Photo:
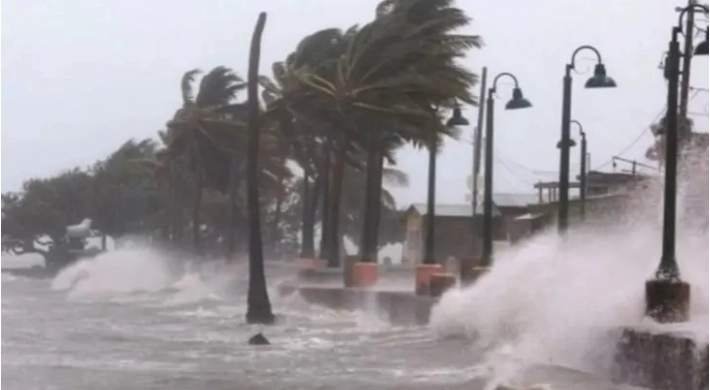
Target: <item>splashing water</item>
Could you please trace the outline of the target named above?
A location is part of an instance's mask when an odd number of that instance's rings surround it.
[[[669,325],[656,324],[644,317],[644,287],[647,280],[652,278],[660,260],[661,248],[661,232],[659,224],[649,223],[649,218],[655,219],[655,213],[646,213],[645,220],[639,212],[655,208],[656,199],[629,210],[626,216],[636,220],[636,224],[620,223],[614,226],[577,228],[571,231],[566,241],[560,240],[556,233],[550,232],[535,238],[520,246],[496,253],[494,266],[489,273],[480,279],[471,288],[449,291],[433,310],[431,327],[443,337],[462,336],[471,338],[486,351],[486,362],[492,378],[496,378],[495,383],[505,383],[528,367],[537,364],[549,364],[607,375],[611,367],[619,332],[623,326],[643,326],[653,329],[673,328],[687,332],[700,342],[708,341],[708,231],[680,226],[677,237],[677,256],[682,278],[691,285],[691,319],[689,323]]]
[[[56,290],[69,290],[74,296],[110,295],[143,292],[156,292],[170,287],[175,279],[169,265],[169,259],[155,249],[131,249],[108,252],[91,259],[83,259],[61,271],[54,279],[51,287]]]

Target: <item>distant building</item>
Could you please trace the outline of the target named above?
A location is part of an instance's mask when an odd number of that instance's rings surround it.
[[[458,258],[469,257],[480,251],[480,239],[482,235],[482,228],[483,206],[476,207],[476,217],[472,218],[473,208],[471,204],[441,204],[435,206],[435,261],[442,262],[450,257]],[[528,203],[536,201],[536,194],[494,194],[493,217],[493,235],[494,243],[507,245],[511,240],[512,225],[515,218],[529,214]],[[426,229],[427,204],[419,203],[412,205],[403,212],[402,219],[406,232],[402,258],[404,264],[419,264],[423,261]],[[478,238],[474,243],[473,237]]]

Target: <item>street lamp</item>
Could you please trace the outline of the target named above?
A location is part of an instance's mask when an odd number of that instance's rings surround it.
[[[416,266],[415,275],[415,293],[418,295],[426,295],[430,293],[429,288],[429,284],[433,275],[437,273],[441,272],[441,265],[436,263],[435,236],[435,216],[436,164],[437,144],[438,138],[436,132],[431,132],[431,137],[429,141],[429,168],[427,198],[426,227],[425,232],[424,257],[422,263]],[[444,124],[449,127],[458,126],[463,126],[469,123],[467,119],[462,116],[460,107],[457,102],[454,108],[452,117]]]
[[[493,147],[494,125],[493,115],[494,113],[494,103],[493,96],[496,91],[496,86],[499,79],[505,76],[512,78],[515,84],[512,97],[505,105],[506,110],[522,109],[531,107],[532,105],[528,100],[524,98],[516,77],[510,73],[500,73],[495,77],[491,87],[488,91],[486,121],[485,152],[484,179],[484,204],[483,227],[483,237],[481,263],[481,267],[489,267],[492,263],[493,241],[493,218],[492,214],[493,208]]]
[[[424,264],[436,264],[435,253],[435,212],[436,168],[436,155],[437,137],[435,133],[432,133],[429,148],[429,170],[428,181],[427,204],[427,214],[425,244],[425,254],[423,260]],[[447,120],[446,126],[451,127],[468,125],[469,121],[462,115],[461,109],[458,103],[456,103],[453,112],[452,117]]]
[[[570,148],[574,145],[570,138],[572,84],[571,71],[575,69],[575,59],[577,54],[583,50],[591,50],[596,54],[598,61],[594,69],[594,74],[585,84],[585,88],[611,88],[616,87],[615,81],[606,75],[606,69],[598,50],[592,46],[584,45],[576,49],[573,53],[571,61],[565,68],[565,75],[563,79],[563,95],[561,140],[558,144],[560,151],[559,202],[558,217],[558,229],[561,234],[565,234],[568,228],[569,208],[569,182]]]
[[[667,60],[668,64],[668,82],[666,122],[667,128],[665,133],[666,143],[663,226],[662,256],[654,279],[646,282],[646,314],[660,322],[680,322],[687,321],[689,314],[690,288],[688,284],[680,279],[680,275],[675,256],[676,204],[677,181],[678,127],[678,92],[680,52],[678,36],[682,31],[682,19],[690,9],[699,9],[708,15],[708,7],[698,4],[692,4],[682,9],[679,18],[678,24],[672,28],[672,33]],[[707,29],[706,38],[695,50],[696,55],[708,55]]]
[[[579,131],[581,139],[580,166],[580,183],[579,187],[580,207],[580,216],[583,221],[586,217],[586,187],[587,179],[586,164],[587,146],[586,135],[580,122],[576,120],[573,120],[570,122],[575,124],[579,127]]]

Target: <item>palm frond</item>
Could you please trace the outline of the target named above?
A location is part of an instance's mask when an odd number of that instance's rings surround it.
[[[181,80],[181,92],[184,104],[186,105],[192,102],[194,98],[193,92],[192,85],[195,80],[196,76],[202,72],[198,69],[194,69],[189,71],[184,74]]]

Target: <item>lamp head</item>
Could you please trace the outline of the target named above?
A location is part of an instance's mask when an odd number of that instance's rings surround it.
[[[616,87],[615,81],[611,78],[607,76],[605,67],[603,63],[599,63],[595,65],[594,76],[589,79],[585,84],[585,88],[607,88]]]
[[[469,125],[469,121],[464,117],[462,115],[461,110],[458,106],[454,108],[452,117],[448,120],[446,124],[448,127],[463,126]]]
[[[576,146],[576,141],[575,143],[574,139],[570,138],[568,143],[566,147],[571,148]],[[563,141],[561,139],[556,145],[556,146],[559,150],[563,145]]]
[[[706,28],[706,33],[705,40],[699,44],[696,48],[694,52],[694,55],[700,55],[707,56],[708,54],[708,28]]]
[[[514,109],[520,109],[532,107],[532,104],[525,98],[523,96],[522,92],[520,88],[516,87],[513,91],[513,96],[510,101],[506,103],[505,108],[509,110]]]

